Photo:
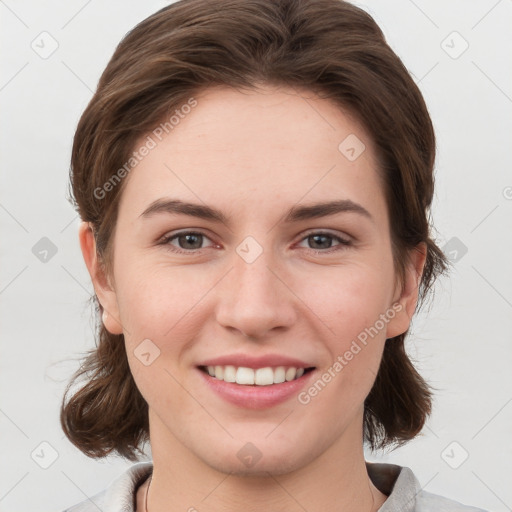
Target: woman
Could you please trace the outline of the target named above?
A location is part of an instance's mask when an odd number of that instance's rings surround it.
[[[79,234],[82,252],[96,291],[99,343],[72,381],[87,377],[80,390],[62,400],[61,422],[67,437],[85,454],[98,458],[114,452],[135,462],[145,442],[151,443],[152,463],[136,463],[104,492],[70,511],[226,511],[237,510],[378,511],[478,510],[423,491],[410,468],[365,462],[363,444],[373,448],[402,444],[419,434],[431,409],[431,392],[404,351],[404,342],[417,304],[426,298],[437,276],[447,269],[447,260],[430,236],[428,214],[432,199],[435,137],[421,93],[369,14],[340,0],[222,0],[180,0],[144,20],[123,39],[102,76],[96,92],[79,122],[72,149],[71,190],[82,221]]]

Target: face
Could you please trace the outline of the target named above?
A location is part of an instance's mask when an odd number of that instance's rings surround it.
[[[362,451],[363,402],[374,382],[386,339],[406,331],[415,303],[415,277],[402,295],[395,283],[388,214],[372,141],[362,127],[335,105],[306,92],[266,87],[241,93],[227,88],[210,89],[195,98],[198,105],[167,134],[150,135],[156,144],[126,178],[114,238],[113,271],[110,288],[95,281],[97,295],[109,314],[104,324],[112,333],[124,333],[131,372],[150,409],[151,446],[172,446],[203,464],[224,471],[245,474],[269,471],[278,474],[303,468],[329,453],[348,454]],[[135,149],[148,141],[145,135]]]

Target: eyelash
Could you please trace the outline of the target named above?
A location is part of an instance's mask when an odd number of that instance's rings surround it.
[[[325,249],[307,249],[315,254],[327,254],[352,246],[352,241],[330,233],[321,231],[312,231],[305,236],[298,242],[301,242],[313,236],[325,236],[331,238],[339,243],[339,245]],[[209,237],[204,233],[200,231],[184,231],[163,237],[158,245],[166,245],[168,250],[175,253],[184,254],[195,254],[205,248],[187,250],[177,247],[171,246],[170,242],[173,240],[186,235],[198,235],[209,239]]]

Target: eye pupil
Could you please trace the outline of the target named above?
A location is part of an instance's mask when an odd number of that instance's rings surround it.
[[[179,244],[181,248],[194,249],[200,248],[201,246],[202,239],[202,235],[198,234],[186,234],[179,237],[180,244],[179,242]],[[185,239],[187,244],[191,243],[193,247],[189,245],[184,247],[181,243],[183,239]],[[195,245],[194,243],[194,238],[196,241]]]
[[[321,234],[317,234],[309,237],[310,239],[314,240],[314,244],[320,243],[320,247],[313,247],[315,248],[330,248],[331,244],[332,241],[330,236]],[[322,244],[321,239],[328,242]]]

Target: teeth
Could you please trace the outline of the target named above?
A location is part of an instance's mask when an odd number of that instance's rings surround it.
[[[274,369],[274,383],[281,383],[285,382],[285,378],[286,370],[285,368],[281,366]]]
[[[236,367],[232,366],[229,365],[224,367],[224,381],[229,382],[236,382]]]
[[[239,367],[236,372],[236,383],[244,385],[253,385],[255,378],[255,374],[254,370],[249,368]],[[217,377],[217,372],[216,375]]]
[[[286,381],[290,381],[294,379],[296,375],[296,369],[292,367],[286,370],[285,377]]]
[[[252,385],[265,386],[282,383],[286,381],[291,381],[303,376],[305,368],[285,367],[282,366],[273,368],[269,367],[260,368],[255,370],[251,368],[243,367],[237,367],[230,365],[224,366],[208,366],[206,369],[209,375],[218,379],[227,382],[236,383],[242,385]]]
[[[258,369],[254,372],[255,377],[254,378],[254,384],[262,386],[273,385],[274,373],[271,367],[262,368]]]

